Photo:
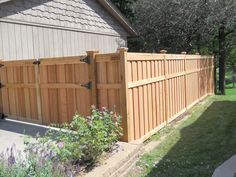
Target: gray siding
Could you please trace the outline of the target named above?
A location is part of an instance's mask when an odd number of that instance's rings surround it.
[[[39,58],[56,57],[82,55],[88,50],[94,49],[98,49],[102,52],[115,52],[120,47],[126,46],[126,38],[127,34],[123,28],[98,4],[96,0],[17,0],[6,3],[0,5],[0,59],[10,60]]]
[[[113,36],[98,34],[88,33],[66,30],[50,28],[34,26],[26,25],[14,24],[10,23],[0,22],[0,58],[6,60],[26,59],[41,58],[53,57],[72,56],[85,54],[87,50],[98,49],[102,52],[115,52],[119,47],[126,46],[126,39],[118,36]]]
[[[97,32],[122,35],[126,35],[126,33],[122,27],[106,12],[96,0],[15,0],[10,2],[1,4],[0,7],[0,17],[14,20],[19,21],[24,21],[42,24],[47,24],[51,25],[78,29],[82,30],[86,30]]]

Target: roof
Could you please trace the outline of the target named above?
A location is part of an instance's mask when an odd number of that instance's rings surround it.
[[[136,36],[137,34],[135,30],[134,30],[129,22],[123,15],[110,0],[97,0],[103,7],[107,9],[110,14],[117,20],[118,20],[121,25],[133,36]]]
[[[115,6],[110,0],[97,0],[108,12],[109,13],[110,13],[112,17],[116,19],[121,25],[130,35],[131,36],[136,36],[137,34],[135,30],[134,30],[129,22]],[[14,1],[12,0],[0,0],[0,4],[11,1]]]

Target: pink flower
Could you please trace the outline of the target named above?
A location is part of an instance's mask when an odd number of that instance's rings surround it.
[[[102,111],[105,111],[107,108],[103,106],[101,107]]]
[[[56,145],[60,148],[63,148],[64,146],[64,142],[60,142]]]

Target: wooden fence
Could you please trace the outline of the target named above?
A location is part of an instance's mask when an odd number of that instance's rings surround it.
[[[123,140],[127,141],[142,140],[148,137],[154,132],[173,120],[201,99],[214,92],[213,73],[213,59],[211,56],[189,55],[184,54],[176,55],[162,53],[162,54],[129,53],[126,49],[120,49],[120,52],[109,54],[100,54],[96,51],[88,52],[87,56],[33,60],[9,61],[2,61],[0,70],[1,84],[1,96],[0,111],[9,117],[14,119],[44,124],[70,122],[74,114],[77,112],[83,115],[89,115],[91,104],[99,108],[106,107],[121,114],[123,118],[122,125],[124,132]]]

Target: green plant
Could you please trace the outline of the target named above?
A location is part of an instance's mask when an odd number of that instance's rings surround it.
[[[65,170],[55,161],[50,161],[49,157],[45,156],[45,153],[38,153],[36,154],[35,152],[29,151],[25,154],[20,153],[16,154],[15,151],[15,146],[12,146],[9,150],[9,147],[5,152],[1,153],[0,158],[0,177],[62,177],[71,176],[68,172],[68,175]]]
[[[28,147],[40,147],[40,149],[44,149],[46,147],[51,147],[48,149],[52,150],[52,160],[58,159],[64,165],[71,164],[80,168],[81,166],[85,167],[94,163],[95,163],[104,152],[109,151],[118,140],[122,134],[121,123],[121,117],[110,111],[104,108],[102,110],[98,110],[92,107],[92,114],[88,117],[84,117],[78,114],[75,115],[71,123],[62,125],[59,130],[57,129],[52,129],[43,137],[38,139],[37,143],[30,143]]]

